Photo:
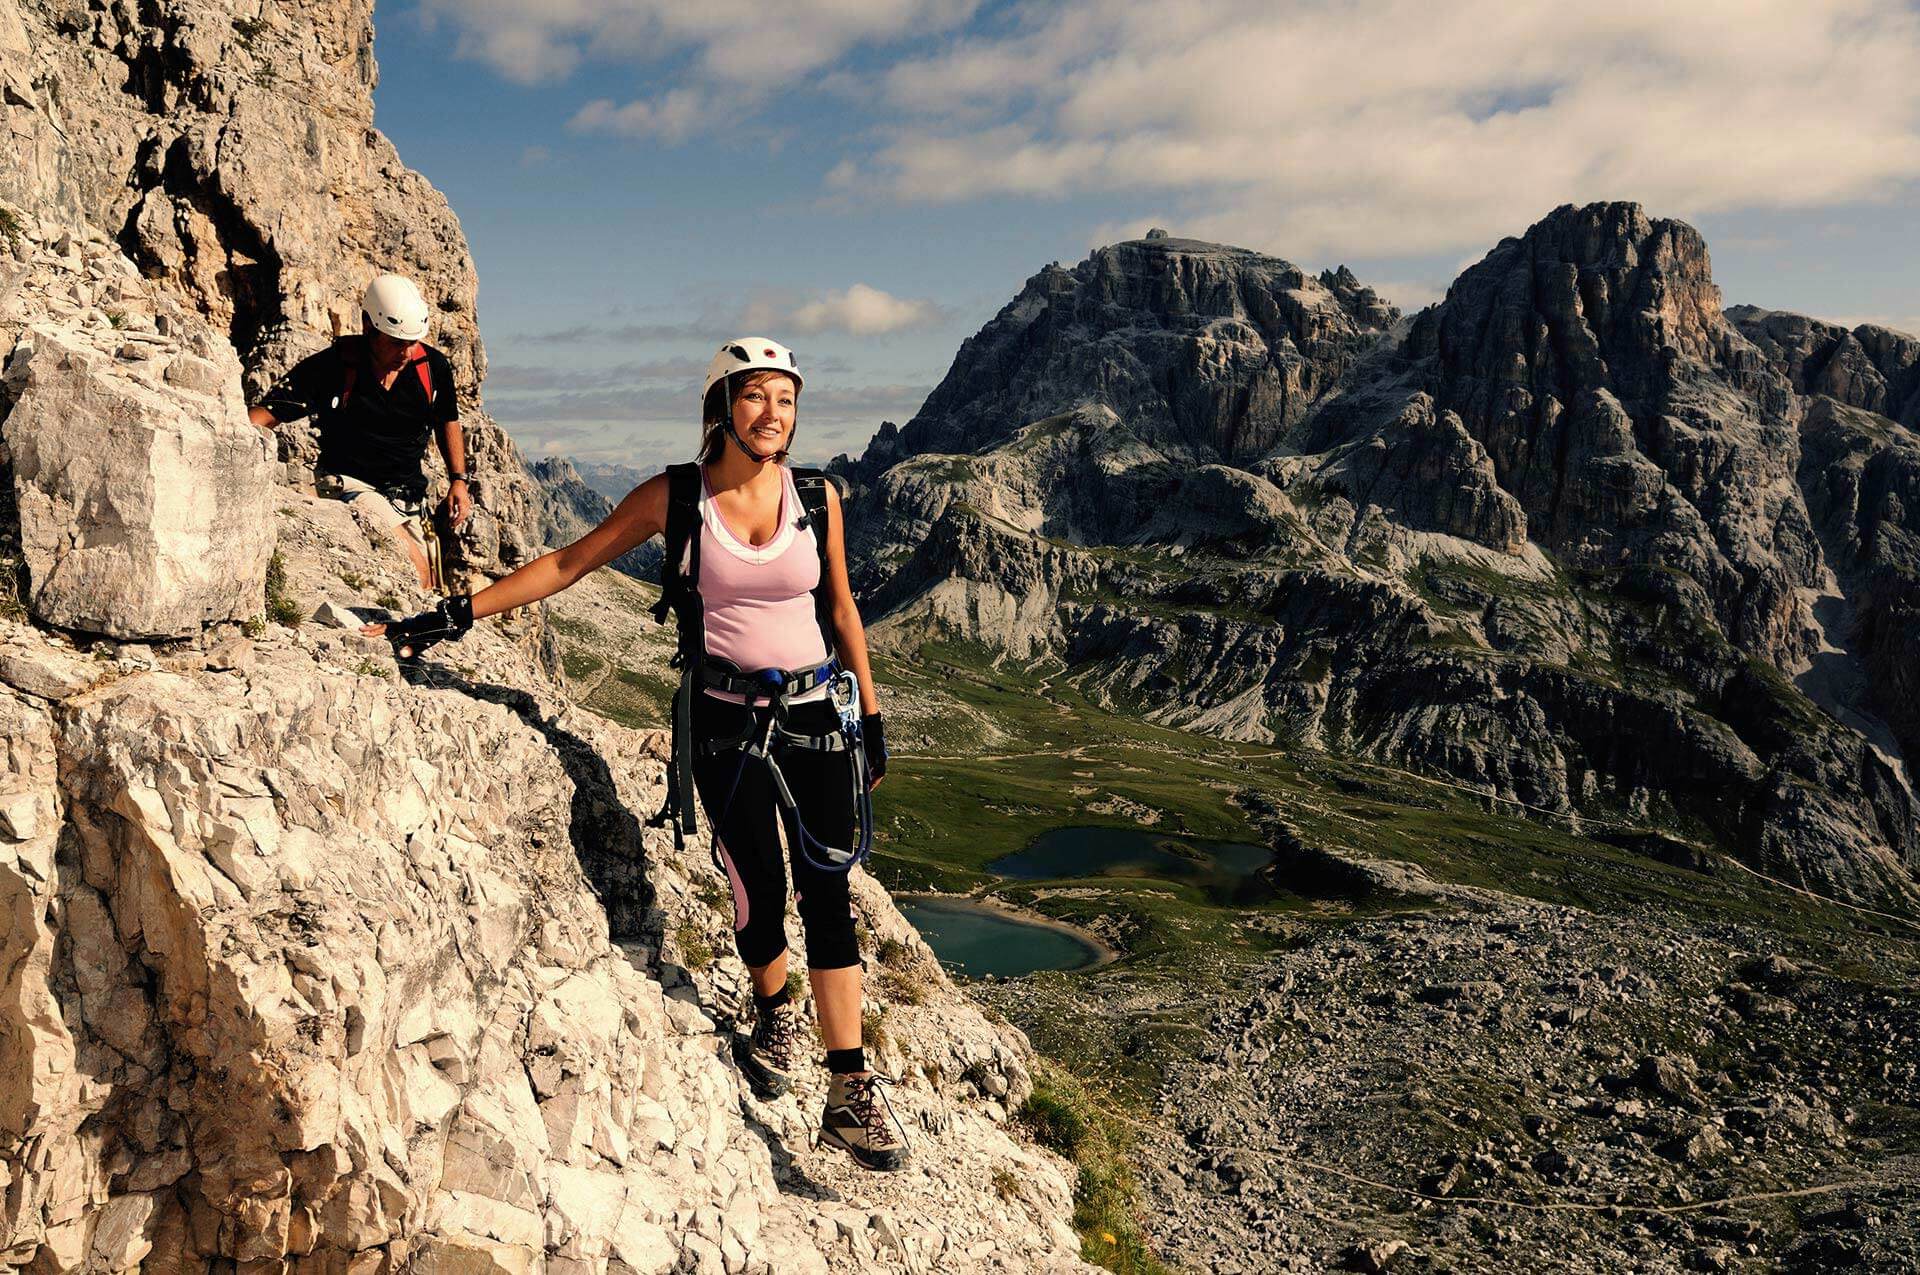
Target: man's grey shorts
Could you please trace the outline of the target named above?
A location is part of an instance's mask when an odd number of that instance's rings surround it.
[[[415,502],[392,499],[364,481],[349,476],[329,473],[318,473],[315,478],[316,490],[319,494],[345,501],[360,523],[373,535],[387,535],[399,529],[418,513],[421,504]]]

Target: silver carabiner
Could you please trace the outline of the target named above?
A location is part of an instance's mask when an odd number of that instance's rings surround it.
[[[830,699],[838,713],[843,731],[851,732],[859,726],[859,679],[851,669],[842,668],[830,683]]]

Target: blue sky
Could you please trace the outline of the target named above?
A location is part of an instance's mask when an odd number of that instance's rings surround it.
[[[905,423],[968,337],[1040,267],[1155,226],[1271,252],[1313,269],[1343,262],[1405,308],[1435,300],[1459,269],[1560,203],[1627,197],[1702,229],[1726,299],[1920,331],[1920,9],[1906,0],[1525,6],[1469,0],[1443,6],[1388,0],[1285,5],[1266,0],[1058,0],[1044,5],[963,0],[805,0],[773,7],[729,0],[401,0],[378,10],[376,122],[454,204],[479,265],[489,407],[532,457],[556,453],[653,466],[690,452],[699,371],[721,339],[752,332],[793,344],[809,374],[796,453],[809,460],[860,447],[883,418]]]

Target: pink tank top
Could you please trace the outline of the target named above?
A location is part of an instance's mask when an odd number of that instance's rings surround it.
[[[767,544],[755,548],[733,533],[720,514],[702,471],[700,566],[698,584],[703,606],[706,651],[748,671],[769,668],[798,669],[818,666],[829,658],[815,614],[812,591],[819,581],[820,564],[814,531],[795,527],[804,510],[789,471],[782,467],[782,492],[778,531]],[[824,697],[825,686],[793,698],[798,702]],[[706,693],[735,702],[743,698],[710,688]]]

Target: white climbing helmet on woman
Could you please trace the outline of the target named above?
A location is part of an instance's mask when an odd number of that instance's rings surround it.
[[[797,367],[797,359],[789,348],[769,339],[760,337],[742,337],[723,344],[710,362],[703,385],[702,394],[703,405],[715,384],[735,374],[760,370],[777,370],[792,378],[797,389],[803,386],[803,379]]]

